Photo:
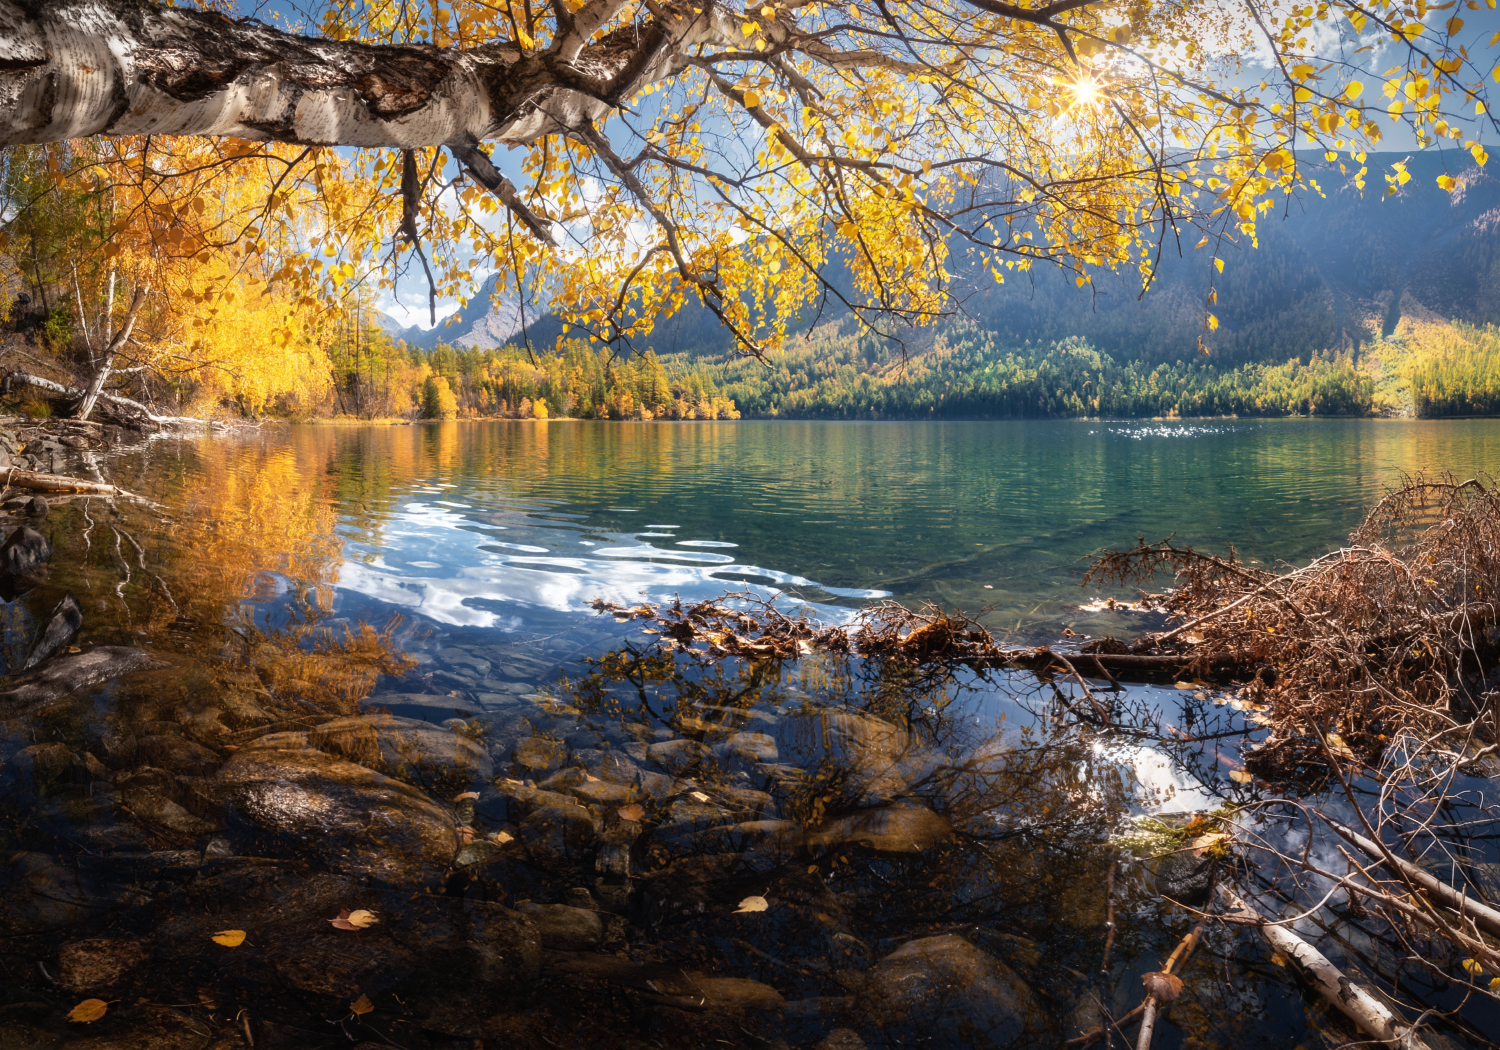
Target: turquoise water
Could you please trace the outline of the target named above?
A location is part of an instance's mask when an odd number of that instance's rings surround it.
[[[710,596],[741,583],[849,609],[874,596],[937,601],[973,612],[990,605],[987,623],[1028,639],[1048,637],[1064,625],[1097,632],[1131,630],[1121,619],[1080,614],[1079,576],[1096,550],[1166,537],[1219,550],[1231,544],[1251,560],[1299,562],[1340,544],[1370,504],[1405,473],[1446,470],[1469,476],[1500,464],[1500,421],[1433,422],[1300,420],[1188,422],[765,423],[619,424],[585,422],[451,424],[379,429],[300,428],[173,451],[172,487],[210,504],[223,491],[242,495],[265,470],[291,470],[300,499],[330,509],[336,520],[319,522],[342,542],[341,564],[322,582],[368,614],[371,605],[410,612],[443,628],[503,629],[585,612],[587,600]],[[144,491],[162,489],[161,458],[153,454],[135,466]]]

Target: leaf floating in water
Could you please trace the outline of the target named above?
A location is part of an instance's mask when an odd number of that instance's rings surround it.
[[[458,826],[455,829],[460,845],[466,845],[472,842],[476,836],[476,830],[470,826]]]
[[[1472,974],[1477,975],[1482,975],[1485,971],[1484,965],[1471,958],[1465,958],[1462,963],[1463,969]]]
[[[1175,1000],[1181,994],[1183,987],[1183,981],[1175,975],[1158,971],[1144,974],[1142,980],[1147,992],[1159,1002],[1164,1003],[1169,1003]]]
[[[238,947],[245,941],[246,933],[242,930],[224,930],[213,934],[211,939],[216,943],[228,947]]]
[[[769,906],[768,901],[762,896],[751,896],[743,899],[736,910],[735,914],[762,912],[767,911]]]
[[[1253,775],[1246,771],[1242,770],[1231,770],[1229,774],[1230,778],[1236,782],[1241,783],[1249,783],[1253,781]]]
[[[514,836],[510,833],[504,830],[495,833],[491,836],[492,840],[499,844],[504,844],[514,840]]]
[[[75,1006],[68,1015],[68,1021],[75,1023],[90,1023],[101,1019],[107,1011],[108,1005],[105,1001],[98,999],[86,999]]]
[[[480,797],[479,793],[475,791],[466,791],[455,795],[453,801],[458,802],[466,800],[473,800],[477,801]]]
[[[343,908],[337,918],[328,920],[335,928],[349,930],[356,930],[365,928],[378,922],[378,918],[370,911],[362,909],[351,911]]]
[[[354,1015],[359,1016],[370,1013],[374,1010],[374,1005],[367,996],[362,994],[355,1000],[350,1003],[350,1009]]]
[[[639,821],[643,819],[645,815],[644,807],[639,804],[633,803],[621,807],[616,811],[621,820],[630,821]]]

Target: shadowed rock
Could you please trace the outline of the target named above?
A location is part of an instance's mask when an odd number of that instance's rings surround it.
[[[447,871],[457,847],[453,816],[418,789],[364,767],[312,750],[254,750],[235,755],[221,770],[217,779],[232,812],[256,829],[281,842],[299,856],[309,856],[344,874],[368,877],[390,885],[413,886],[434,883]]]
[[[57,657],[34,669],[13,677],[0,692],[0,715],[11,716],[27,713],[43,705],[81,689],[133,672],[166,667],[165,663],[155,660],[143,650],[119,646],[102,646],[79,653]]]
[[[46,537],[28,526],[23,525],[13,530],[0,547],[0,573],[18,577],[34,576],[41,567],[51,559],[53,551]]]
[[[912,940],[881,960],[869,974],[860,1000],[871,1023],[891,1042],[900,1044],[932,1041],[932,1045],[957,1046],[985,1050],[1057,1043],[1048,1020],[1024,982],[1008,967],[956,934]]]
[[[46,623],[39,632],[23,665],[23,670],[33,668],[71,643],[76,637],[82,625],[83,616],[81,607],[72,593],[67,593],[54,609]]]

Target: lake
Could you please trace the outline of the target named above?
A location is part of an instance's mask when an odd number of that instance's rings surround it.
[[[393,427],[274,427],[196,438],[128,442],[80,461],[142,500],[70,499],[34,523],[53,546],[50,571],[4,606],[3,656],[14,672],[65,592],[77,596],[84,625],[67,660],[125,661],[0,694],[0,930],[8,940],[0,1022],[50,1047],[78,1034],[57,1013],[85,995],[120,1004],[100,1023],[127,1031],[247,1033],[257,1046],[630,1046],[1050,1046],[1140,1002],[1142,973],[1158,968],[1193,920],[1157,895],[1164,874],[1131,858],[1142,829],[1260,796],[1231,775],[1255,729],[1223,694],[1199,682],[1133,686],[1115,698],[1119,730],[1102,733],[1070,717],[1074,686],[1017,674],[922,671],[820,655],[797,661],[715,661],[667,650],[647,622],[596,614],[590,602],[698,602],[733,590],[834,625],[879,598],[963,608],[1013,643],[1056,643],[1064,631],[1127,636],[1157,621],[1100,607],[1078,578],[1099,549],[1168,537],[1268,564],[1300,562],[1339,545],[1384,490],[1415,471],[1485,472],[1500,460],[1500,421],[1169,420],[1152,422],[726,423],[463,422]],[[1156,1047],[1308,1043],[1329,1021],[1250,936],[1215,927],[1184,973],[1191,990],[1157,1034]],[[1377,937],[1310,933],[1344,966],[1386,965]],[[1417,1003],[1459,1009],[1456,992],[1416,971],[1402,978]],[[1463,1003],[1465,1024],[1500,1029],[1492,1004]],[[1104,924],[1112,913],[1118,930],[1103,974]]]

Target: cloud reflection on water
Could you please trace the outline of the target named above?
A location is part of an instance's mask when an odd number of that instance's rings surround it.
[[[514,631],[521,620],[494,610],[493,606],[572,613],[586,612],[595,597],[617,602],[699,600],[742,588],[767,595],[794,587],[816,608],[818,617],[834,623],[848,620],[853,610],[825,603],[832,598],[864,600],[888,596],[884,590],[827,587],[807,578],[749,564],[703,548],[732,548],[738,544],[716,540],[679,540],[672,549],[641,542],[642,534],[594,532],[560,516],[556,507],[548,504],[545,516],[526,510],[464,505],[442,500],[430,503],[404,502],[392,515],[381,545],[349,544],[338,587],[445,625]],[[485,533],[504,530],[512,538],[502,542]],[[600,545],[580,556],[577,546]],[[442,569],[441,573],[414,573],[413,569]],[[576,539],[582,531],[593,540]],[[485,513],[482,523],[471,515]]]

